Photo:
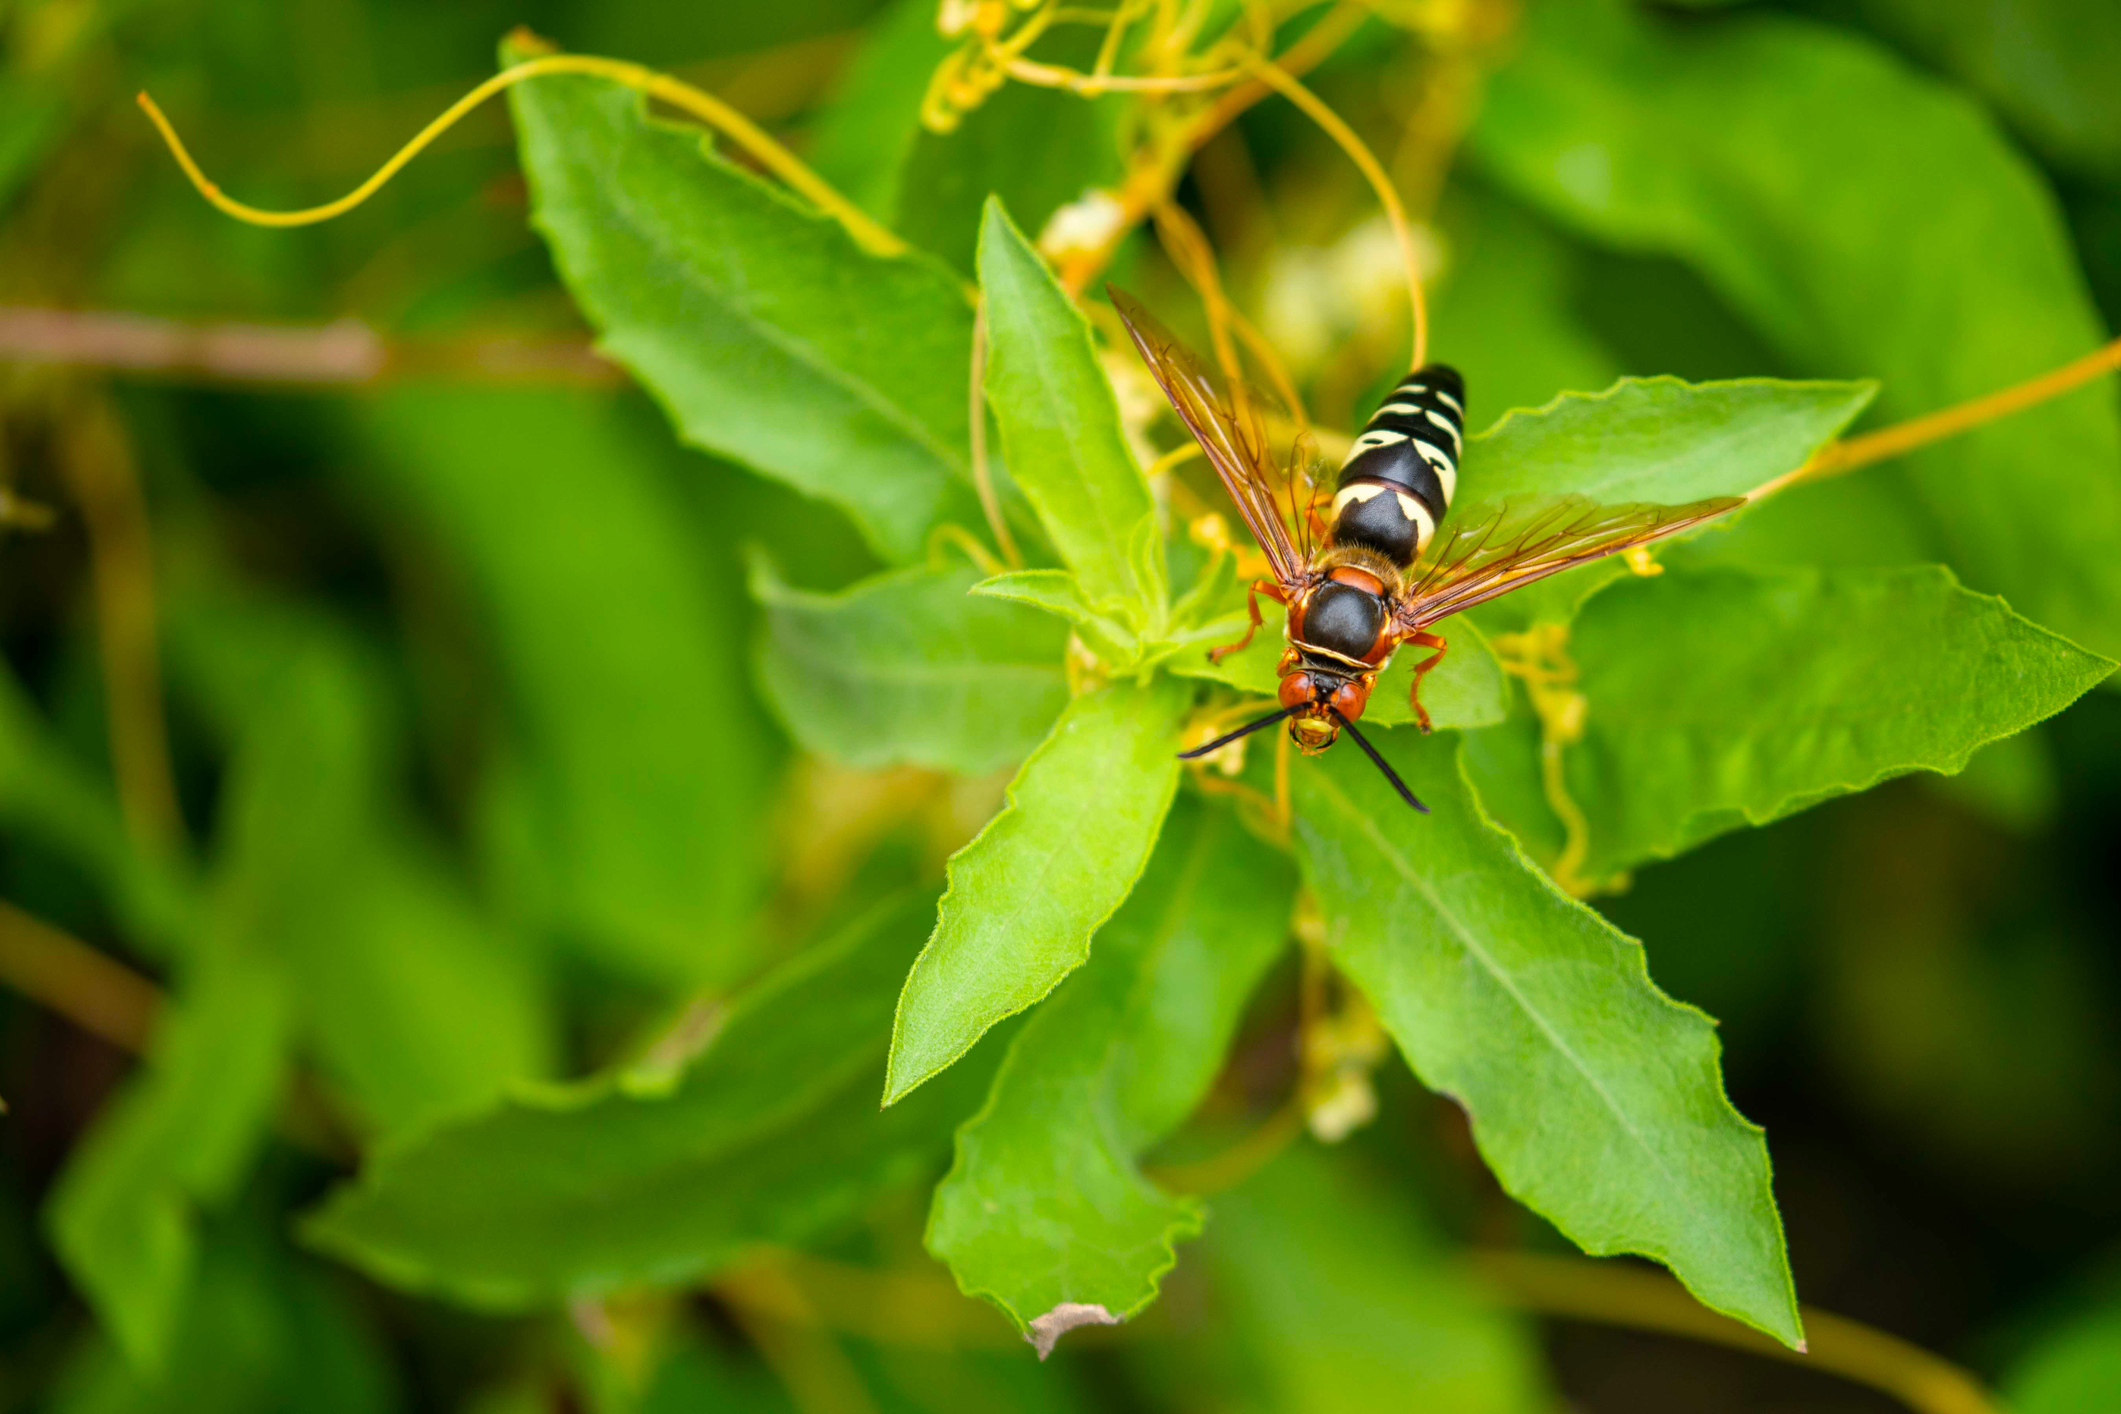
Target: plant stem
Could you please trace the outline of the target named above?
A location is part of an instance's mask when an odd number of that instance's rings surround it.
[[[0,360],[131,371],[198,380],[298,384],[361,384],[393,377],[442,375],[492,382],[534,381],[590,385],[615,384],[621,372],[581,341],[489,335],[386,341],[365,323],[347,318],[323,325],[190,324],[123,312],[0,306]]]
[[[752,1343],[782,1383],[800,1414],[876,1414],[876,1407],[861,1376],[821,1322],[807,1300],[782,1268],[772,1264],[759,1264],[723,1278],[715,1287]]]
[[[124,818],[136,844],[147,851],[167,854],[183,845],[183,824],[174,784],[164,720],[154,604],[151,544],[146,510],[129,441],[106,397],[93,393],[83,397],[69,419],[61,464],[80,512],[90,555],[112,764]]]
[[[1545,1315],[1682,1336],[1715,1343],[1837,1374],[1895,1397],[1920,1414],[1999,1414],[1998,1408],[1971,1374],[1916,1346],[1849,1319],[1810,1307],[1802,1308],[1809,1343],[1796,1351],[1761,1333],[1699,1305],[1673,1278],[1614,1262],[1506,1251],[1483,1251],[1468,1258],[1474,1275],[1511,1306]]]
[[[1859,436],[1828,444],[1804,464],[1747,494],[1754,501],[1792,484],[1838,476],[1911,451],[2038,405],[2121,367],[2121,337],[2100,349],[2025,382]]]
[[[786,1249],[762,1248],[754,1261],[724,1274],[715,1281],[714,1292],[724,1300],[787,1325],[823,1326],[881,1344],[942,1350],[1021,1348],[1021,1341],[929,1265],[911,1269],[876,1268],[837,1261]]]
[[[104,953],[0,899],[0,982],[119,1048],[137,1054],[143,1048],[163,1001],[156,986]]]
[[[1147,1170],[1148,1176],[1160,1187],[1174,1193],[1208,1195],[1237,1186],[1276,1156],[1304,1131],[1306,1115],[1300,1096],[1292,1098],[1263,1122],[1225,1150],[1198,1162],[1180,1165],[1157,1166]]]
[[[975,291],[969,387],[969,452],[971,473],[983,512],[1003,560],[1012,568],[1022,569],[1023,559],[1008,527],[993,484],[987,449],[984,385],[987,356],[987,324],[985,298]]]

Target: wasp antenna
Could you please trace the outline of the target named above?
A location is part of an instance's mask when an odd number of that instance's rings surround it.
[[[1307,703],[1291,707],[1286,707],[1255,720],[1204,745],[1189,751],[1178,753],[1179,759],[1195,759],[1211,753],[1253,732],[1282,720],[1299,710]]]
[[[1377,750],[1359,731],[1351,720],[1335,708],[1329,708],[1335,718],[1347,731],[1409,805],[1422,814],[1430,813],[1429,808],[1419,800]]]

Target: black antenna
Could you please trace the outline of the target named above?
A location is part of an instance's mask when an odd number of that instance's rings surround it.
[[[1355,727],[1353,722],[1336,708],[1328,707],[1334,717],[1348,732],[1408,804],[1421,813],[1428,814],[1430,809],[1417,798],[1380,754]]]
[[[1194,759],[1211,753],[1255,731],[1280,721],[1305,707],[1309,703],[1300,703],[1295,706],[1284,708],[1249,723],[1196,749],[1179,753],[1179,759]]]

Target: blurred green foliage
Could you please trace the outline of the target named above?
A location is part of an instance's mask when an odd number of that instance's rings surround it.
[[[839,0],[712,6],[0,2],[0,634],[0,1322],[0,1411],[1431,1409],[1879,1408],[1852,1384],[1723,1349],[1560,1321],[1465,1258],[1494,1246],[1652,1257],[1706,1305],[1794,1343],[1803,1297],[1964,1362],[2028,1414],[2121,1406],[2115,1243],[2121,698],[2097,689],[2121,644],[2121,405],[2106,381],[1897,459],[1772,495],[1632,572],[1610,559],[1482,606],[1423,693],[1440,733],[1408,727],[1409,656],[1381,679],[1365,724],[1433,813],[1413,816],[1353,746],[1280,764],[1270,735],[1204,769],[1175,761],[1272,692],[1276,629],[1219,666],[1200,653],[1242,626],[1244,577],[1201,514],[1230,509],[1200,460],[1144,466],[1184,442],[1087,272],[1110,273],[1206,348],[1195,268],[1104,194],[1168,186],[1329,437],[1361,421],[1404,365],[1406,309],[1375,197],[1313,122],[1272,97],[1187,136],[1225,91],[1069,93],[1037,81],[1062,69],[1213,74],[1245,45],[1304,56],[1305,78],[1378,154],[1417,223],[1439,356],[1466,371],[1476,428],[1448,528],[1529,496],[1680,502],[1761,488],[1834,440],[1996,390],[2092,351],[2121,314],[2114,7],[2071,0],[1136,5],[1055,25],[991,93],[968,79],[967,5]],[[533,52],[515,27],[675,73],[749,114],[911,247],[880,255],[715,138],[606,78],[545,77],[479,112],[343,221],[286,233],[231,223],[186,187],[127,99],[151,88],[227,191],[293,207],[337,194],[501,59]],[[1658,1328],[1617,1294],[1599,1320]]]

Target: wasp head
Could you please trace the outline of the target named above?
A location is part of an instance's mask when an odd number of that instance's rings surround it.
[[[1290,673],[1281,680],[1278,696],[1283,707],[1292,710],[1287,722],[1291,738],[1306,755],[1316,755],[1336,742],[1342,723],[1359,717],[1365,708],[1371,684],[1367,678],[1344,677],[1308,668]]]

